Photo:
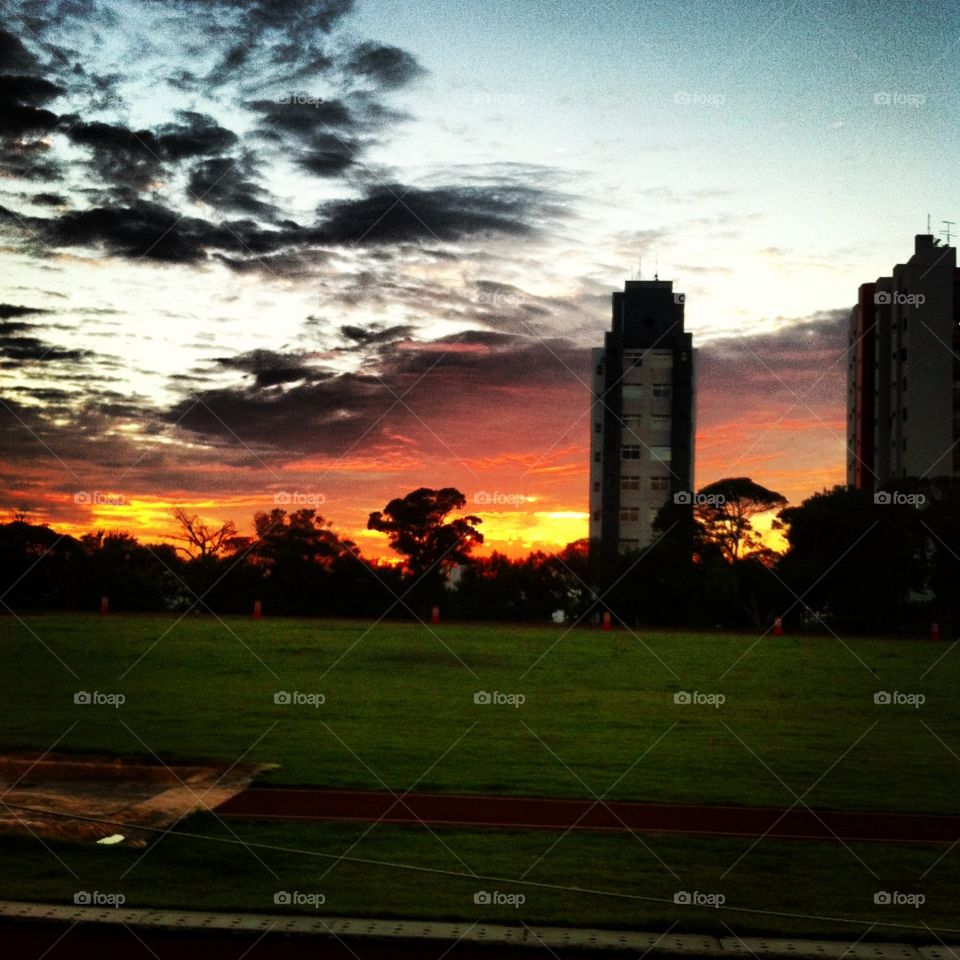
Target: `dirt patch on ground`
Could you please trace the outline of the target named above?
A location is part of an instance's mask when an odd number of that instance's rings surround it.
[[[97,841],[120,833],[125,843],[143,847],[152,832],[142,827],[165,829],[193,811],[211,811],[248,787],[255,776],[275,765],[218,762],[168,765],[141,760],[96,756],[84,757],[21,753],[0,756],[0,832],[33,835],[45,838]]]

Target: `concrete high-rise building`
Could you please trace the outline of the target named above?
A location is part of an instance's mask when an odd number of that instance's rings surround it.
[[[852,311],[849,324],[847,475],[848,485],[871,492],[900,478],[960,477],[960,275],[956,266],[956,248],[938,243],[932,235],[917,235],[914,255],[904,264],[895,265],[891,276],[861,285],[857,304]]]
[[[684,294],[674,293],[672,281],[627,281],[623,291],[612,294],[613,321],[602,348],[593,349],[590,485],[590,540],[604,558],[647,546],[654,539],[653,522],[660,508],[677,493],[692,493],[694,468],[694,354],[691,335],[684,332]]]

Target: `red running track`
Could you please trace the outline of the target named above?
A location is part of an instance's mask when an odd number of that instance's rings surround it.
[[[235,796],[217,808],[218,815],[241,819],[379,822],[393,824],[524,829],[655,832],[723,836],[763,837],[853,842],[948,843],[960,840],[960,816],[859,812],[811,811],[801,807],[788,810],[760,807],[646,803],[424,793],[392,794],[388,792],[334,790],[314,788],[278,788],[253,787]]]

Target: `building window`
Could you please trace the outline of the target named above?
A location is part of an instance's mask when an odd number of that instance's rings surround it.
[[[594,431],[598,434],[602,432],[602,422],[597,420],[594,424]]]
[[[595,463],[600,463],[601,461],[601,451],[600,453],[599,451],[594,453],[594,457],[593,458]]]
[[[623,476],[621,479],[621,490],[627,491],[640,489],[640,477],[634,476]]]
[[[633,551],[639,549],[639,540],[633,539],[622,539],[620,542],[620,547],[621,551]]]
[[[668,463],[671,461],[672,452],[670,446],[655,446],[650,448],[651,459],[657,462]]]
[[[598,481],[594,481],[592,487],[593,491],[596,492],[600,492],[601,488],[601,483]]]
[[[640,518],[640,513],[639,508],[633,507],[626,507],[621,509],[620,514],[620,520],[625,523],[634,522],[638,522]]]
[[[652,397],[656,398],[667,399],[672,398],[672,385],[668,383],[654,383],[652,389]]]
[[[602,375],[603,373],[603,367],[602,363],[597,365],[595,371],[596,375]]]
[[[621,448],[622,460],[637,460],[641,459],[642,447],[638,445],[626,445]]]
[[[622,389],[622,398],[625,400],[638,400],[643,399],[643,384],[623,384]]]
[[[592,514],[593,521],[598,522],[601,520],[601,510],[595,510]]]
[[[671,416],[668,414],[651,414],[651,422],[654,426],[662,428],[669,427],[671,420]]]
[[[669,477],[655,476],[650,478],[650,490],[656,492],[663,492],[669,490]]]

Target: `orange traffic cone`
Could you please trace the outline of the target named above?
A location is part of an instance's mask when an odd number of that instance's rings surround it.
[[[609,611],[604,611],[603,615],[602,624],[602,629],[605,631],[610,631],[612,628],[612,622],[611,615]]]
[[[439,606],[433,606],[431,613],[431,623],[435,625],[440,623],[440,611]]]

